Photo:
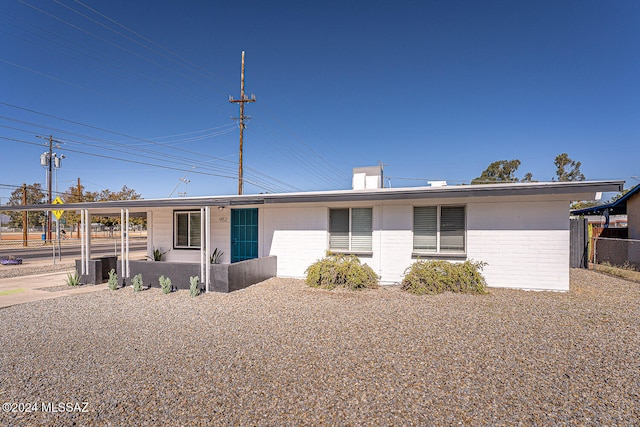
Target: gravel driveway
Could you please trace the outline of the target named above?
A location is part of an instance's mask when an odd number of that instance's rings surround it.
[[[273,279],[232,294],[208,294],[194,299],[185,291],[163,296],[158,288],[136,294],[130,288],[60,298],[1,309],[0,402],[35,404],[36,413],[24,413],[27,406],[13,405],[17,412],[0,412],[0,425],[251,425],[638,425],[640,418],[640,285],[585,270],[572,270],[569,293],[535,292],[495,289],[485,296],[455,295],[413,297],[392,287],[358,292],[313,290],[297,279]]]

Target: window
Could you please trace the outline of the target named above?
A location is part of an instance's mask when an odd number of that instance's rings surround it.
[[[329,209],[329,249],[333,251],[348,252],[372,252],[372,208],[345,208],[343,209]]]
[[[413,248],[414,252],[423,253],[446,254],[462,254],[466,253],[465,241],[465,226],[466,222],[464,206],[427,206],[425,207],[414,207],[413,237]]]
[[[195,248],[199,249],[201,244],[201,215],[200,211],[182,211],[178,212],[174,212],[174,248]]]

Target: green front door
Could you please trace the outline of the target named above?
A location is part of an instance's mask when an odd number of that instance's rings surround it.
[[[258,208],[252,209],[231,209],[231,263],[245,260],[258,258]]]

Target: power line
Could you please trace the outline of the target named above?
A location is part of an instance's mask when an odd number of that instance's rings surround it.
[[[90,36],[100,41],[108,44],[124,52],[134,56],[142,60],[179,76],[197,84],[200,82],[195,81],[189,76],[175,70],[138,53],[122,46],[116,43],[69,22],[45,10],[39,8],[22,0],[17,0],[22,4],[48,16],[55,20],[60,22],[74,29]]]
[[[145,56],[140,54],[119,44],[99,36],[92,32],[78,26],[49,12],[32,5],[22,0],[19,0],[22,4],[48,16],[68,26],[91,36],[105,43],[107,43],[125,52],[136,56],[152,64],[159,64]],[[157,55],[170,60],[174,63],[180,65],[185,65],[180,62],[173,60],[168,56],[136,40],[135,39],[100,22],[57,0],[57,4],[67,9],[71,10],[78,15],[96,24],[101,26]],[[114,20],[81,2],[76,0],[76,3],[97,14],[107,20],[139,37],[178,58],[182,61],[184,58],[145,37],[126,27]],[[331,182],[332,178],[328,177],[327,170],[335,167],[333,166],[317,152],[307,145],[304,141],[300,141],[316,158],[320,158],[327,166],[324,171],[318,173],[316,170],[316,175],[327,182]],[[291,150],[298,158],[302,160],[302,164],[316,169],[316,162],[306,160],[309,154],[301,154],[298,149]],[[285,185],[289,188],[295,188],[290,184],[277,180],[280,184]],[[165,141],[160,145],[170,149],[169,142]],[[145,141],[145,144],[161,144],[153,141]],[[164,68],[176,74],[181,74],[165,66]],[[63,82],[65,81],[52,76],[46,76]],[[263,176],[269,176],[260,172],[253,172]],[[189,150],[184,152],[195,155],[197,155]],[[334,180],[333,184],[337,183],[342,184],[339,180]],[[241,125],[241,132],[245,127],[243,122]],[[248,171],[252,168],[241,166]],[[229,161],[225,159],[219,159],[219,161]],[[210,100],[204,100],[204,102],[210,102]],[[112,57],[107,59],[113,61]],[[190,78],[189,81],[196,81]],[[137,138],[140,141],[145,139]],[[284,151],[288,154],[288,149]],[[102,95],[94,91],[92,92]],[[277,141],[277,137],[273,139]]]
[[[205,98],[159,78],[155,75],[141,71],[136,69],[128,68],[128,64],[116,60],[108,56],[98,53],[97,54],[113,62],[111,64],[99,58],[89,56],[75,49],[71,48],[85,57],[102,62],[112,68],[106,68],[81,59],[75,58],[61,51],[24,38],[8,32],[0,30],[5,33],[29,43],[43,48],[70,59],[83,65],[89,65],[107,74],[132,82],[137,81],[128,76],[117,73],[112,70],[114,66],[119,68],[124,72],[135,73],[144,80],[152,83],[157,84],[205,104],[221,109],[220,105],[211,101],[211,99]],[[76,87],[110,99],[116,99],[127,104],[132,105],[129,101],[121,98],[116,98],[75,83],[60,78],[7,60],[2,60],[7,64],[42,76],[50,79]],[[89,49],[90,52],[96,52]],[[52,41],[48,38],[47,41]],[[27,30],[27,32],[34,33]]]
[[[180,65],[188,64],[193,70],[198,72],[209,79],[213,80],[212,75],[209,71],[202,68],[175,52],[161,45],[129,28],[104,14],[90,7],[78,0],[73,0],[77,3],[100,16],[140,38],[172,55],[180,61],[173,61]]]
[[[45,129],[61,134],[66,134],[92,141],[99,142],[100,145],[64,137],[64,141],[73,145],[83,145],[103,149],[105,144],[122,148],[124,149],[112,149],[112,150],[129,155],[163,161],[169,159],[173,159],[185,166],[192,167],[195,161],[200,164],[221,161],[235,165],[233,161],[199,153],[200,158],[193,158],[174,155],[163,152],[142,148],[132,147],[128,144],[120,143],[75,132],[72,132],[57,128],[47,126],[39,125],[35,123],[0,115],[0,119],[4,119]],[[251,181],[261,183],[264,189],[266,183],[265,179],[272,182],[270,185],[270,191],[287,191],[287,189],[298,190],[298,188],[252,168],[246,168]],[[232,173],[232,168],[223,166],[211,166],[203,168],[215,171],[220,171],[224,173]],[[5,125],[0,125],[2,127],[26,133],[33,133],[29,130]],[[210,157],[210,160],[204,162],[201,157]],[[165,144],[157,144],[161,147],[165,147]],[[145,155],[141,153],[147,153],[151,155]]]
[[[152,163],[127,159],[101,154],[92,153],[66,148],[65,151],[75,153],[87,155],[102,158],[126,162],[136,164],[185,172],[189,170],[187,169],[180,168],[167,165],[163,165]],[[236,179],[232,176],[205,172],[197,170],[193,170],[191,173],[209,176]],[[16,142],[32,145],[41,146],[40,144],[18,139],[0,136],[0,139]],[[250,184],[268,191],[272,191],[270,187],[253,181],[248,181]]]

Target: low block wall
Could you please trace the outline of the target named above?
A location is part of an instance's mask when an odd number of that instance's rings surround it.
[[[608,262],[611,264],[620,266],[629,261],[629,241],[622,239],[597,239],[595,246],[596,257],[597,263]]]
[[[108,280],[108,274],[110,270],[116,268],[117,261],[117,257],[113,256],[108,257],[94,258],[89,260],[88,265],[88,270],[86,274],[82,275],[81,272],[82,271],[81,260],[76,260],[75,263],[76,270],[80,276],[80,282],[84,284],[98,284],[103,283]]]
[[[193,263],[186,263],[159,261],[149,261],[142,260],[138,261],[129,261],[130,278],[124,282],[128,285],[131,285],[131,280],[136,274],[141,274],[145,286],[160,287],[159,280],[160,275],[170,278],[173,286],[179,289],[189,289],[190,285],[189,280],[191,276],[200,276],[200,265]],[[121,263],[118,263],[118,275],[120,283],[122,283]]]
[[[277,257],[271,256],[229,264],[209,264],[211,278],[210,291],[226,293],[245,288],[277,275]],[[130,261],[129,265],[130,271],[130,277],[126,282],[127,286],[131,284],[129,280],[138,274],[142,274],[143,281],[145,286],[159,287],[159,277],[163,275],[171,279],[172,285],[179,289],[189,289],[190,285],[189,278],[193,276],[200,276],[200,264],[194,263],[155,261]],[[121,263],[118,263],[118,277],[121,278]]]
[[[251,285],[268,279],[277,276],[277,256],[270,256],[249,260],[243,261],[232,264],[227,264],[228,269],[227,274],[227,285],[226,290],[222,289],[221,292],[229,292],[241,289]]]

